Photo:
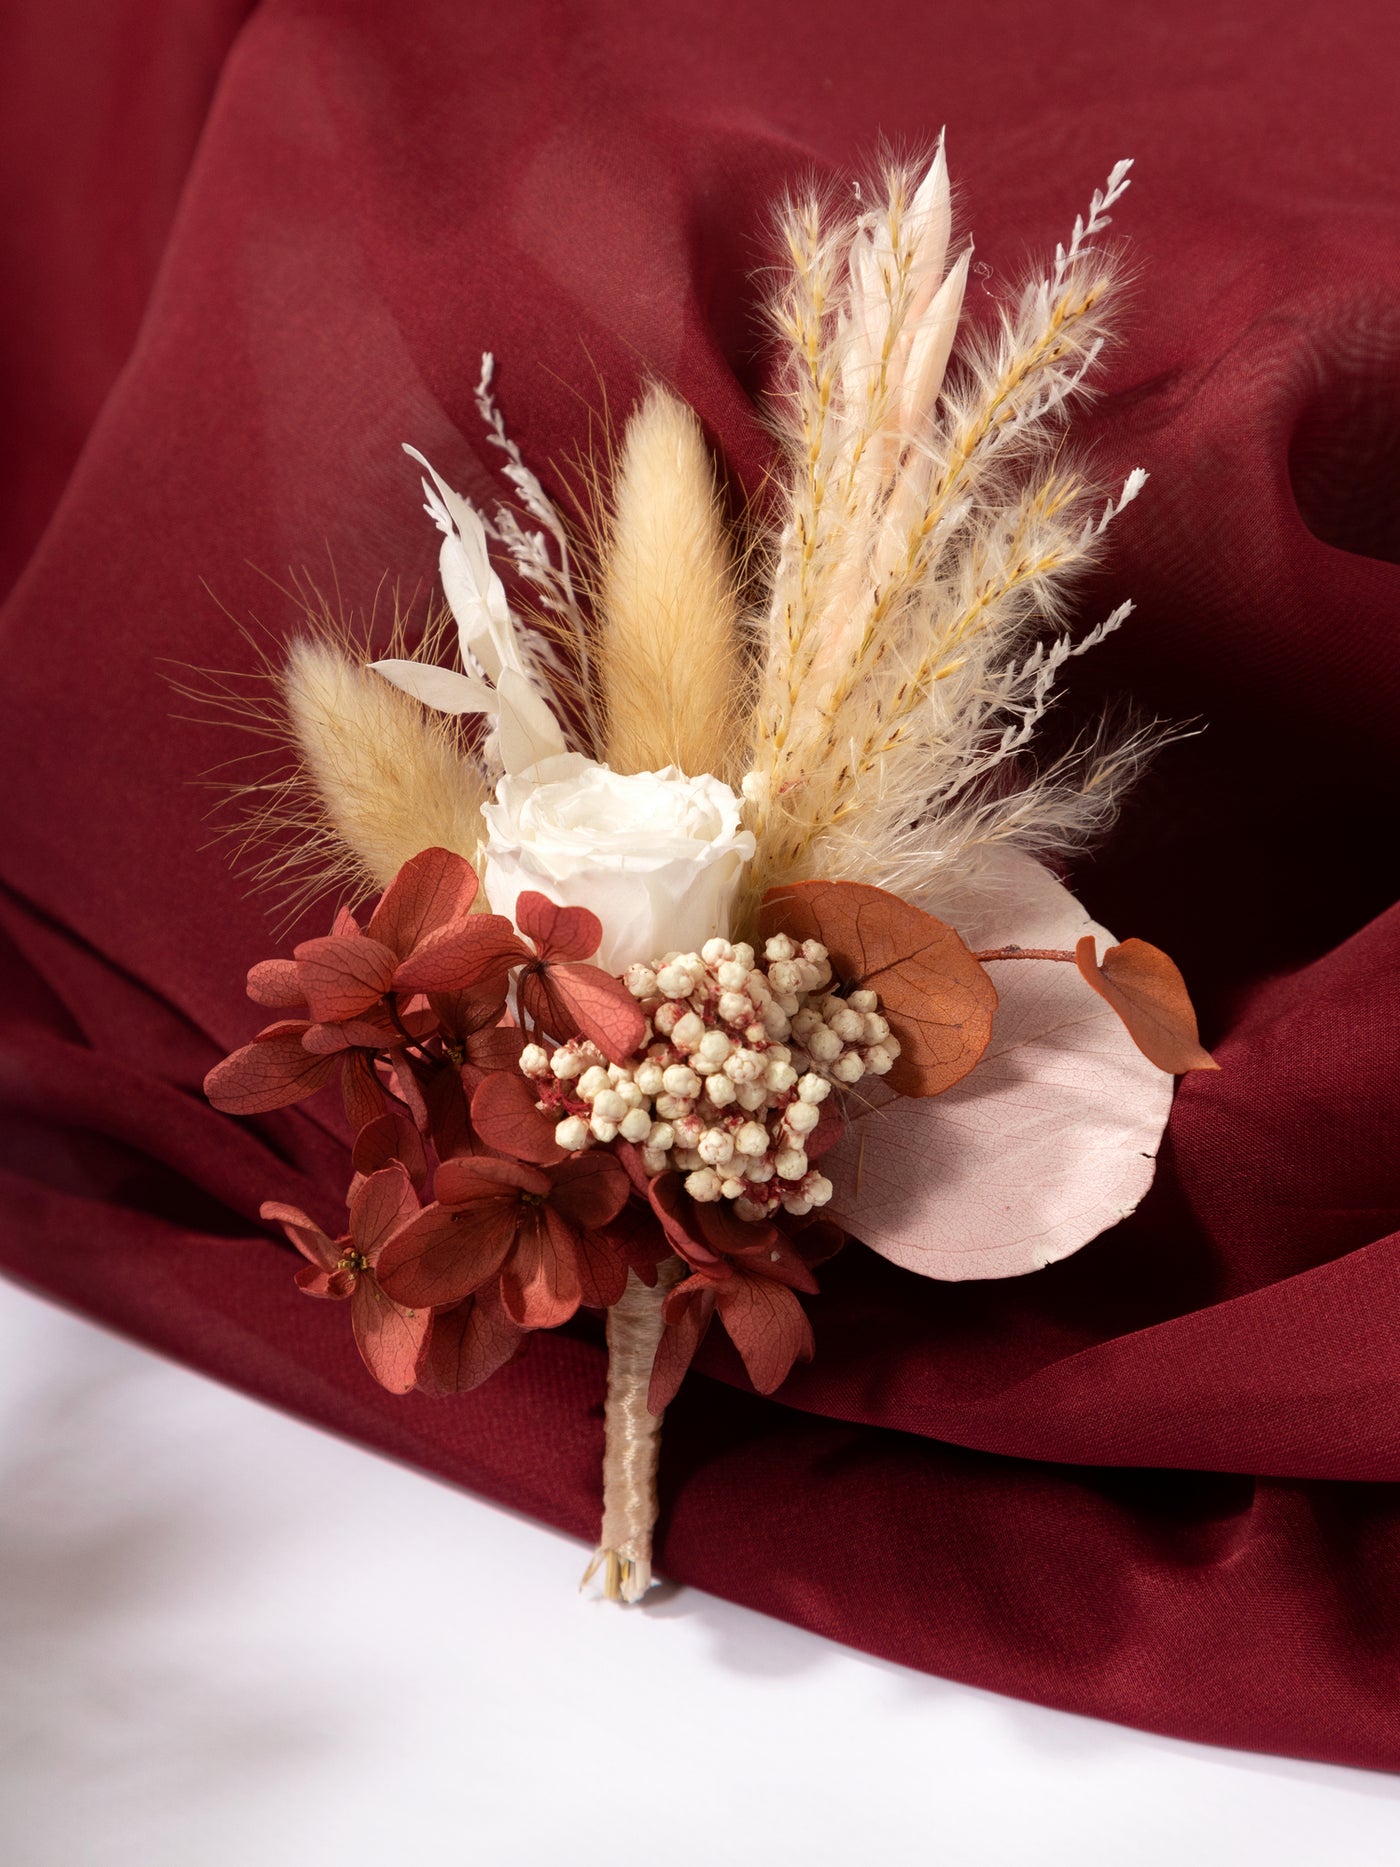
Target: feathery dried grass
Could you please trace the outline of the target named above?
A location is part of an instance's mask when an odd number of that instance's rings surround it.
[[[404,861],[427,846],[447,846],[477,865],[487,784],[457,718],[428,711],[365,667],[375,615],[357,622],[303,577],[286,593],[301,607],[305,631],[286,645],[244,632],[257,666],[252,673],[186,669],[171,683],[207,717],[216,718],[257,740],[255,749],[206,776],[228,818],[219,834],[235,843],[238,870],[256,889],[271,895],[283,927],[326,897],[354,901],[383,890]],[[414,646],[412,616],[396,600],[388,652],[438,661],[454,625],[445,607],[434,605]]]
[[[835,216],[815,198],[788,205],[782,220],[792,275],[773,312],[788,353],[790,488],[766,621],[765,665],[754,725],[754,769],[745,787],[760,849],[750,878],[754,900],[771,884],[819,873],[869,880],[911,895],[974,864],[979,850],[997,842],[1060,853],[1101,827],[1148,749],[1144,735],[1083,748],[1044,771],[1011,770],[1049,706],[1064,661],[1100,641],[1128,615],[1126,604],[1076,646],[1061,631],[1072,581],[1100,559],[1105,530],[1146,479],[1136,473],[1100,513],[1093,483],[1063,457],[1063,419],[1104,344],[1116,282],[1115,258],[1099,241],[1130,166],[1120,163],[1045,276],[1031,280],[990,329],[966,337],[951,379],[944,376],[965,282],[967,253],[947,269],[948,198],[941,151],[925,180],[897,162],[887,166],[875,209]]]
[[[670,393],[654,384],[627,425],[604,536],[596,667],[605,720],[606,763],[625,774],[675,765],[688,774],[733,777],[746,749],[741,741],[746,675],[734,568],[707,450],[694,413]]]

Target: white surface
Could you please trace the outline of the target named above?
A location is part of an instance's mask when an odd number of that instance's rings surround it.
[[[1032,1707],[908,1672],[686,1589],[639,1613],[578,1597],[584,1547],[350,1447],[151,1357],[0,1283],[0,1858],[7,1867],[387,1867],[421,1859],[447,1867],[749,1867],[866,1867],[867,1863],[1050,1867],[1391,1867],[1400,1856],[1400,1780],[1188,1745]]]

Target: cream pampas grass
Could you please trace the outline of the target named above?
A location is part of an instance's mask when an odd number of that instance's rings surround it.
[[[659,386],[653,386],[627,424],[605,533],[596,662],[605,721],[605,760],[615,771],[631,773],[675,765],[687,774],[735,777],[735,757],[741,757],[745,671],[732,558],[714,486],[712,467],[698,423],[690,409]]]
[[[809,875],[864,879],[913,896],[963,875],[989,845],[1006,841],[1042,853],[1067,850],[1104,824],[1147,749],[1143,737],[1087,748],[1037,773],[1016,765],[1050,704],[1064,662],[1104,639],[1130,612],[1125,604],[1076,644],[1060,628],[1069,589],[1100,556],[1106,529],[1146,480],[1136,472],[1108,502],[1063,456],[1063,418],[1102,349],[1116,282],[1114,258],[1101,241],[1130,165],[1119,164],[1049,268],[1001,308],[992,327],[967,334],[949,368],[967,274],[967,250],[949,265],[950,202],[942,146],[926,176],[894,163],[884,173],[875,205],[842,217],[812,198],[789,203],[781,220],[791,275],[773,310],[788,362],[786,511],[766,618],[763,671],[746,795],[759,849],[750,892]]]

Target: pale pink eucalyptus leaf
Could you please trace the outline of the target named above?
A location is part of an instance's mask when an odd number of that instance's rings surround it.
[[[1173,1080],[1141,1055],[1112,1008],[1088,989],[1074,964],[1019,959],[989,963],[1000,997],[988,1048],[973,1072],[943,1094],[921,1100],[897,1099],[860,1120],[821,1164],[836,1189],[826,1213],[877,1253],[923,1276],[952,1281],[1022,1276],[1069,1255],[1134,1210],[1149,1186],[1172,1100]],[[1112,940],[1048,871],[1028,858],[1006,851],[990,863],[975,887],[919,903],[954,926],[974,951],[1011,945],[1072,951],[1084,933]]]

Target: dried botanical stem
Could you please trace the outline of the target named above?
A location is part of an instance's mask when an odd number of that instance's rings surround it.
[[[652,1585],[652,1535],[658,1508],[656,1484],[662,1415],[651,1414],[646,1403],[652,1367],[663,1328],[662,1310],[667,1293],[686,1272],[679,1259],[671,1259],[659,1266],[656,1286],[649,1286],[630,1271],[624,1295],[608,1312],[607,1333],[609,1356],[603,1477],[603,1518],[600,1544],[582,1580],[585,1585],[601,1567],[606,1599],[637,1603]]]
[[[633,773],[675,765],[689,775],[736,776],[745,754],[741,725],[745,672],[733,567],[709,457],[698,422],[686,405],[654,385],[628,424],[611,499],[612,510],[605,543],[596,667],[606,716],[606,761],[616,772]]]

